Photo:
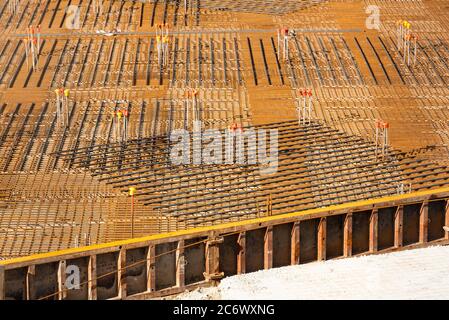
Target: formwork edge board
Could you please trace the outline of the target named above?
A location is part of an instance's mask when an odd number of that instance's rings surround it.
[[[407,200],[415,201],[424,200],[427,196],[431,195],[435,198],[443,198],[449,196],[449,187],[434,189],[400,195],[389,196],[380,198],[358,201],[290,213],[252,219],[206,227],[202,227],[184,230],[152,235],[140,238],[129,239],[94,245],[68,249],[16,258],[0,261],[0,265],[4,265],[6,270],[34,264],[46,263],[66,259],[70,259],[109,252],[118,251],[123,248],[128,249],[147,246],[157,243],[170,241],[175,241],[189,237],[196,237],[206,235],[212,231],[218,231],[223,234],[264,227],[271,225],[286,223],[305,219],[309,219],[345,213],[350,209],[354,213],[367,206],[381,208],[380,204],[387,206],[396,206],[402,204]]]

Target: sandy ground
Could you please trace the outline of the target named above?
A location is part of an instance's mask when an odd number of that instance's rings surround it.
[[[380,255],[375,255],[313,263],[266,270],[244,275],[225,278],[218,287],[210,288],[201,288],[194,291],[181,294],[175,299],[229,299],[233,300],[276,299],[449,299],[449,247],[436,246],[428,248],[404,251]]]

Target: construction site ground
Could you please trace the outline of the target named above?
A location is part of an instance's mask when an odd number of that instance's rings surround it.
[[[5,0],[0,5],[0,258],[4,259],[74,247],[274,214],[284,213],[358,200],[448,186],[449,94],[449,2],[442,0],[402,1],[359,0],[339,1],[278,0],[274,1],[231,1],[191,0],[186,11],[183,1],[103,1],[103,14],[95,13],[91,0],[23,0],[17,13],[10,13]],[[199,116],[204,128],[224,130],[234,123],[244,128],[276,129],[279,133],[279,164],[276,174],[260,175],[257,165],[175,166],[168,163],[168,134],[174,129],[193,130],[186,105],[187,95],[192,89],[198,90]],[[417,59],[409,65],[397,47],[397,23],[400,19],[410,21],[412,32],[418,36]],[[41,27],[41,44],[37,70],[33,71],[25,52],[27,29],[31,25]],[[163,67],[157,63],[156,30],[163,23],[169,25],[169,62]],[[55,90],[59,88],[70,88],[68,125],[60,125],[56,116]],[[297,107],[302,101],[300,92],[307,88],[313,92],[313,116],[310,124],[298,124]],[[387,155],[379,158],[375,141],[376,119],[389,122],[389,142]],[[129,111],[128,141],[120,143],[113,129],[114,112],[120,109]],[[282,27],[296,31],[289,38],[288,57],[281,56],[276,34]],[[379,6],[379,30],[367,28],[367,6]],[[127,192],[130,186],[138,189],[133,209]],[[79,6],[79,16],[68,10],[68,6]]]
[[[291,266],[268,270],[262,270],[254,273],[230,277],[223,280],[218,287],[200,288],[193,291],[184,293],[172,298],[183,300],[263,300],[267,299],[334,300],[431,300],[449,299],[449,278],[447,274],[448,261],[447,257],[449,249],[446,245],[428,248],[338,260],[317,262],[305,265]]]

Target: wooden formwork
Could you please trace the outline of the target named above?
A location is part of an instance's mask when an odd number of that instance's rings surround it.
[[[449,223],[449,188],[445,188],[350,203],[305,211],[158,235],[54,252],[4,261],[0,263],[0,299],[48,299],[52,300],[79,299],[143,299],[180,293],[187,289],[214,284],[223,277],[277,267],[358,255],[382,253],[449,242],[449,234],[442,228]],[[79,270],[79,288],[67,290],[66,279],[73,274],[74,270]]]

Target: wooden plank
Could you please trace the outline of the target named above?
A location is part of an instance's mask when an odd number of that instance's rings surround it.
[[[26,280],[25,284],[26,288],[26,300],[30,300],[35,299],[35,290],[33,280],[34,280],[35,270],[35,265],[29,265],[27,269]]]
[[[344,236],[343,243],[343,254],[346,258],[352,256],[352,232],[353,220],[353,216],[352,212],[349,212],[346,216],[344,224],[344,231],[343,238]]]
[[[326,260],[326,239],[327,235],[326,224],[326,219],[324,216],[322,219],[321,217],[318,227],[318,238],[317,245],[318,249],[317,260],[319,261]]]
[[[155,277],[155,247],[156,246],[152,245],[148,247],[147,260],[147,292],[151,292],[155,291],[156,284]]]
[[[449,201],[446,202],[445,219],[445,225],[448,229],[449,227]],[[449,240],[449,230],[444,230],[446,231],[445,234],[445,239],[448,240]]]
[[[420,211],[419,234],[419,242],[422,243],[426,243],[428,240],[428,226],[429,222],[428,209],[428,200],[424,200],[422,204]]]
[[[238,239],[237,241],[240,248],[237,258],[237,274],[244,274],[246,271],[246,234],[247,233],[243,232],[239,234]]]
[[[271,269],[273,265],[273,227],[269,226],[266,230],[264,241],[264,269]]]
[[[295,222],[292,229],[291,240],[291,265],[298,265],[300,262],[300,222]]]
[[[224,273],[220,272],[219,260],[219,244],[223,242],[223,237],[217,237],[215,233],[212,233],[209,237],[206,243],[205,256],[206,260],[205,273],[204,271],[205,280],[214,282],[220,279],[224,276]]]
[[[180,240],[177,245],[176,256],[176,283],[177,287],[184,287],[185,285],[185,269],[184,248],[184,240]]]
[[[191,284],[184,287],[172,287],[152,292],[148,292],[140,293],[130,296],[127,297],[127,300],[145,300],[167,296],[171,296],[173,295],[182,293],[186,291],[190,291],[200,287],[209,287],[215,285],[210,282],[204,281],[203,281]]]
[[[66,280],[66,260],[60,260],[58,266],[58,299],[61,300],[65,299],[67,296],[67,289],[65,284]]]
[[[373,253],[378,251],[378,211],[375,207],[372,211],[370,219],[369,232],[369,250],[372,254]]]
[[[118,285],[118,297],[122,299],[125,299],[127,294],[126,271],[126,251],[123,247],[119,252],[117,263],[117,273]]]
[[[394,236],[394,244],[396,248],[402,247],[403,245],[403,206],[400,204],[397,208],[395,215]]]
[[[5,289],[6,291],[5,284],[5,268],[4,266],[0,266],[0,301],[3,300],[5,300]]]
[[[96,281],[97,275],[97,265],[96,267],[97,261],[97,256],[92,254],[89,258],[88,267],[88,299],[91,300],[97,300],[97,279]]]

